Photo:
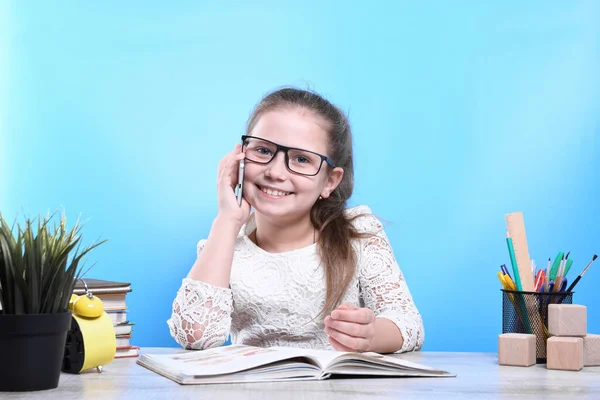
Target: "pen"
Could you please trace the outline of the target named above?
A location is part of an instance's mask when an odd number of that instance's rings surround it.
[[[505,275],[504,278],[505,281],[508,286],[509,290],[517,291],[516,287],[515,283],[514,283],[509,275]]]
[[[540,293],[544,293],[545,291],[545,283],[542,283],[542,284],[538,291]]]
[[[564,256],[562,258],[556,275],[555,280],[554,292],[559,292],[562,283],[564,263],[565,263]]]
[[[564,266],[565,264],[565,260],[564,256],[563,256],[559,265],[558,271],[557,273],[557,277],[563,275]]]
[[[550,275],[550,271],[551,259],[549,256],[548,261],[548,262],[546,270],[546,276],[545,287],[548,287],[549,279]]]
[[[565,276],[565,271],[566,265],[568,261],[568,259],[570,252],[568,252],[565,257],[565,259],[561,262],[561,266],[559,272],[560,276],[563,277]]]
[[[510,257],[513,270],[515,283],[518,291],[522,291],[522,288],[519,273],[515,255],[514,250],[512,239],[507,232],[507,237],[506,239],[508,247]]]
[[[589,268],[592,264],[597,258],[598,257],[595,253],[592,259],[584,269],[571,284],[568,288],[567,291],[567,292],[571,292],[575,286],[584,275]]]
[[[502,272],[510,278],[512,279],[510,274],[509,273],[508,269],[507,269],[505,264],[502,264],[501,267]]]
[[[507,283],[506,284],[505,275],[503,272],[498,272],[498,274],[497,275],[501,283],[501,284],[505,290],[510,290]]]
[[[561,304],[563,302],[567,295],[565,294],[567,293],[565,290],[567,286],[567,278],[563,276],[562,281],[559,289],[559,293],[560,292],[566,293],[562,295],[557,302],[559,304]]]
[[[565,277],[563,277],[562,280],[559,290],[559,292],[564,292],[566,288],[567,284],[567,278]]]
[[[550,272],[550,279],[553,280],[555,279],[558,271],[559,266],[561,261],[564,256],[563,252],[559,252],[556,257],[552,265]]]
[[[502,272],[498,272],[497,274],[500,281],[502,285],[505,290],[516,291],[516,289],[515,285],[508,275],[507,275]]]
[[[558,275],[557,274],[554,285],[553,292],[559,292],[562,282],[562,276]]]
[[[541,287],[542,287],[545,281],[545,274],[543,270],[539,270],[535,279],[534,290],[536,292],[538,292],[540,288]]]
[[[506,289],[506,286],[504,280],[504,276],[503,272],[498,272],[497,275],[504,289]]]
[[[524,325],[527,332],[531,333],[532,331],[524,304],[520,304],[524,301],[522,298],[515,298],[516,295],[510,293],[506,293],[506,294],[513,305],[514,309],[518,316],[520,320]],[[497,275],[505,291],[516,291],[516,288],[510,277],[502,272],[498,272]]]
[[[573,262],[573,261],[574,260],[570,259],[569,258],[570,251],[567,255],[567,259],[564,270],[563,275],[564,276],[566,276],[568,273],[570,269]]]

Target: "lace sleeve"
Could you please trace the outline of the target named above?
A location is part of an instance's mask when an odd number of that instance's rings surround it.
[[[394,256],[391,246],[380,222],[373,216],[360,217],[362,230],[366,230],[375,235],[362,241],[361,254],[359,261],[359,281],[362,295],[366,306],[374,311],[377,317],[389,319],[397,325],[403,337],[403,347],[396,353],[420,350],[424,342],[424,329],[421,316],[415,305],[406,282]]]
[[[172,336],[176,341],[187,349],[205,349],[220,346],[226,341],[229,335],[231,324],[231,316],[233,305],[231,289],[219,287],[185,277],[173,303],[171,317],[167,322]],[[201,240],[198,244],[198,255],[202,249],[205,241]]]

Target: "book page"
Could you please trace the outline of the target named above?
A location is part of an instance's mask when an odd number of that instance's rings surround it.
[[[337,359],[343,356],[350,357],[359,356],[359,353],[345,352],[338,351],[332,350],[308,349],[302,349],[302,354],[307,357],[314,359],[318,364],[323,371]],[[281,347],[275,347],[278,349],[286,349]]]
[[[392,356],[368,352],[367,353],[351,354],[344,354],[332,361],[324,371],[328,373],[356,373],[352,371],[362,371],[370,375],[375,374],[405,376],[452,376],[449,372],[403,359],[399,356],[392,357]]]
[[[214,375],[208,376],[191,376],[182,378],[182,383],[220,383],[249,382],[274,381],[295,380],[303,380],[308,379],[313,380],[320,379],[323,375],[318,367],[304,363],[298,363],[291,360],[285,360],[268,364],[263,367],[257,367],[229,374]]]
[[[364,353],[348,353],[341,356],[334,360],[329,366],[348,365],[368,365],[392,367],[393,369],[398,369],[433,372],[437,371],[436,369],[428,366],[402,359],[401,356],[392,357],[392,356],[369,352]]]
[[[162,354],[158,355],[148,354],[142,355],[140,360],[142,364],[147,363],[154,367],[175,374],[202,376],[228,374],[262,366],[282,360],[291,360],[304,356],[304,351],[299,349],[285,348],[265,348],[240,345],[231,345],[204,350],[191,350],[175,354]],[[309,364],[317,364],[309,359],[301,360]]]
[[[304,354],[317,360],[321,369],[325,372],[341,372],[347,367],[349,371],[355,367],[355,370],[362,370],[369,369],[373,371],[413,371],[417,373],[430,373],[437,374],[446,372],[424,365],[403,359],[399,356],[392,357],[392,356],[371,352],[360,353],[356,352],[345,352],[330,350],[304,349]]]

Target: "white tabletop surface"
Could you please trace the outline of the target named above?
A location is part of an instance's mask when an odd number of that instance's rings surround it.
[[[318,381],[199,385],[181,385],[136,364],[136,358],[118,359],[106,366],[102,374],[92,370],[76,375],[62,373],[58,388],[39,392],[0,393],[0,399],[92,399],[96,400],[103,399],[219,399],[306,399],[310,400],[359,399],[475,399],[600,399],[600,367],[587,367],[578,372],[546,370],[544,363],[529,367],[516,367],[498,366],[496,353],[468,353],[416,352],[398,356],[406,359],[455,373],[457,377],[445,378],[385,378],[333,379]],[[158,353],[182,351],[174,348],[143,348],[141,352]]]

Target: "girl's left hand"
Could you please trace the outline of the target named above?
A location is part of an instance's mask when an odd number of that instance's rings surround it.
[[[346,303],[341,305],[328,316],[324,319],[325,327],[325,331],[332,346],[335,350],[340,351],[365,352],[370,351],[375,337],[375,324],[376,318],[374,312],[368,308],[360,308],[353,304]]]

